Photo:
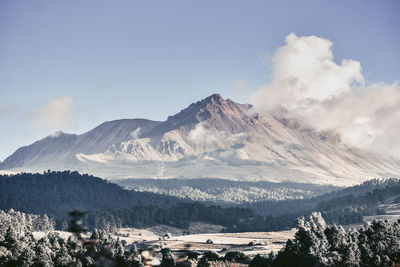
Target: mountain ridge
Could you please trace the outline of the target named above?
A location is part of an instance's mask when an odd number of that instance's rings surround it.
[[[169,116],[165,121],[154,121],[143,119],[126,119],[105,122],[85,133],[78,135],[59,132],[44,138],[28,146],[21,147],[0,164],[0,169],[22,170],[73,169],[84,171],[108,178],[135,177],[142,178],[167,177],[209,177],[242,180],[292,181],[349,185],[373,178],[394,176],[400,174],[400,166],[394,160],[363,151],[341,143],[339,136],[333,132],[318,132],[314,129],[305,127],[298,121],[275,116],[271,114],[258,114],[250,104],[239,104],[218,94],[214,94],[204,99],[193,103],[173,116]],[[160,163],[168,170],[157,173]]]

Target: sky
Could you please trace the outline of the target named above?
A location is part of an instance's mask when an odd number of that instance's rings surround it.
[[[395,104],[386,102],[398,98],[398,81],[400,77],[400,1],[394,1],[174,1],[40,1],[0,0],[0,161],[21,147],[60,130],[69,133],[83,133],[105,121],[126,118],[145,118],[155,120],[164,120],[192,103],[216,93],[239,102],[251,102],[261,111],[269,112],[278,103],[283,103],[284,107],[318,129],[338,128],[350,143],[359,140],[367,132],[380,137],[379,141],[368,139],[364,144],[387,147],[397,138],[397,119],[387,120],[390,111],[399,114]],[[321,120],[309,114],[318,111],[329,119],[321,126]],[[390,137],[377,132],[377,127],[390,130]],[[356,120],[343,126],[343,118]],[[342,113],[354,105],[358,107],[347,114]],[[362,111],[371,106],[375,107],[367,115]],[[325,86],[333,80],[336,84],[333,88]],[[388,112],[382,110],[385,105],[392,107]],[[304,84],[312,84],[305,89]]]

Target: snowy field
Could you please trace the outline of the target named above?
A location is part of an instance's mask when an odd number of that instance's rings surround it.
[[[394,204],[390,204],[386,205],[385,210],[385,212],[389,215],[400,215],[400,203],[396,203]]]
[[[382,204],[378,207],[384,210],[386,214],[382,215],[364,216],[363,218],[366,223],[370,223],[374,220],[386,220],[390,222],[394,222],[400,219],[400,203],[397,203],[393,204]]]
[[[288,239],[292,239],[295,233],[295,229],[286,231],[272,232],[257,232],[235,233],[219,233],[214,230],[221,228],[218,226],[203,224],[192,225],[188,230],[183,231],[177,228],[165,226],[159,226],[152,228],[144,229],[122,228],[119,233],[119,238],[126,241],[128,244],[135,243],[139,248],[149,246],[167,247],[174,251],[188,250],[201,252],[208,251],[213,251],[222,255],[229,251],[240,251],[248,255],[267,254],[273,251],[277,251],[281,249]],[[208,230],[214,232],[203,233]],[[192,234],[187,234],[190,230]]]
[[[184,250],[196,251],[197,252],[213,251],[223,256],[226,252],[233,251],[240,251],[252,257],[257,254],[266,255],[272,251],[277,252],[282,248],[288,239],[292,239],[295,233],[295,229],[286,231],[272,232],[256,232],[234,233],[217,233],[216,230],[220,230],[220,226],[200,223],[197,223],[190,226],[188,230],[183,231],[177,228],[161,225],[154,227],[145,229],[125,228],[120,228],[119,234],[114,236],[129,245],[134,243],[140,249],[151,247],[156,247],[158,248],[165,247],[177,252]],[[39,239],[45,236],[46,232],[33,232],[34,238]],[[67,239],[71,234],[70,232],[56,231],[61,237]],[[191,231],[195,234],[184,234]],[[90,233],[84,235],[89,238]],[[214,234],[209,232],[214,230]],[[202,233],[194,233],[195,232],[204,232]]]
[[[187,235],[174,237],[167,241],[167,247],[174,251],[175,250],[181,250],[186,249],[197,251],[205,251],[210,250],[224,254],[229,251],[240,251],[248,255],[265,254],[265,255],[272,251],[276,252],[281,249],[288,239],[293,239],[296,230],[288,230],[290,231],[268,232],[257,232],[235,233],[204,234]],[[208,244],[207,240],[211,240],[212,244]]]
[[[366,223],[370,223],[375,220],[386,220],[390,222],[394,222],[400,219],[400,215],[390,215],[386,214],[388,215],[382,215],[364,216],[363,218]]]

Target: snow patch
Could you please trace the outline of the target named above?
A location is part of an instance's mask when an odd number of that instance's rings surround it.
[[[130,133],[130,136],[134,139],[138,139],[140,135],[141,131],[141,127],[136,128],[135,130]]]

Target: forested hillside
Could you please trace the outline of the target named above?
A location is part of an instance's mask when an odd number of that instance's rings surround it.
[[[363,216],[385,214],[385,210],[381,208],[381,205],[386,204],[400,203],[400,180],[395,178],[384,180],[375,179],[356,186],[333,192],[309,199],[299,200],[265,201],[248,204],[246,206],[252,208],[258,216],[256,216],[250,220],[242,221],[235,227],[234,231],[245,231],[244,229],[251,231],[262,231],[266,229],[274,231],[285,229],[284,227],[294,227],[296,218],[310,214],[314,211],[319,211],[327,222],[331,224],[340,224],[344,225],[348,224],[363,223]]]
[[[397,178],[383,181],[375,180],[353,188],[346,189],[309,199],[300,200],[266,201],[254,203],[250,205],[237,205],[225,208],[215,205],[192,201],[185,201],[172,197],[158,194],[125,190],[118,186],[101,179],[86,174],[82,175],[76,172],[63,171],[65,172],[46,172],[42,174],[32,174],[24,173],[10,176],[6,175],[0,176],[0,209],[6,210],[11,209],[30,213],[54,216],[58,228],[65,224],[69,212],[76,209],[86,212],[87,225],[90,229],[99,228],[110,230],[120,227],[133,227],[140,228],[163,224],[184,228],[188,227],[190,223],[200,221],[225,226],[225,231],[232,232],[261,231],[276,231],[296,227],[296,219],[301,216],[308,216],[314,211],[320,211],[328,223],[348,224],[363,223],[363,216],[381,214],[386,212],[380,208],[381,204],[399,200],[400,182]]]
[[[334,191],[315,197],[301,200],[263,201],[252,203],[244,206],[252,208],[257,213],[264,216],[271,215],[280,215],[295,212],[303,212],[312,210],[325,211],[329,211],[347,208],[354,210],[354,208],[372,211],[377,205],[388,201],[396,196],[400,196],[400,179],[394,178],[389,179],[374,179],[352,187]]]
[[[161,207],[165,207],[176,204],[180,201],[176,198],[144,192],[139,192],[124,190],[119,186],[102,179],[85,174],[67,171],[61,172],[49,172],[41,174],[22,173],[15,175],[6,175],[0,176],[0,209],[6,210],[12,208],[20,211],[37,214],[50,214],[57,217],[61,217],[67,215],[72,209],[89,210],[100,210],[120,208],[128,208],[143,205],[153,205]]]
[[[69,212],[76,209],[86,212],[88,227],[92,229],[97,228],[109,229],[122,226],[131,227],[145,227],[160,224],[167,224],[180,227],[187,227],[190,222],[200,221],[227,226],[231,226],[238,222],[254,216],[253,210],[246,208],[223,208],[216,206],[207,206],[200,203],[185,201],[172,197],[150,193],[125,190],[115,184],[110,183],[105,180],[85,174],[81,175],[77,172],[63,171],[65,172],[46,172],[42,174],[33,174],[25,173],[14,175],[6,175],[0,176],[0,209],[4,210],[13,209],[24,212],[38,214],[45,214],[55,217],[58,229],[65,223]]]

